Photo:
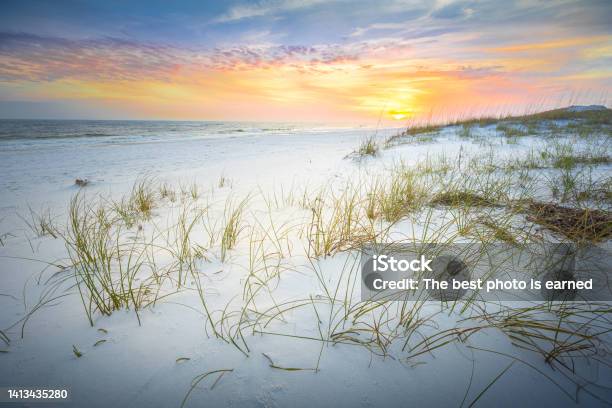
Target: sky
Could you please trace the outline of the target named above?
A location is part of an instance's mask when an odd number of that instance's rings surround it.
[[[447,120],[494,114],[524,113],[573,104],[611,104],[612,94],[612,1],[482,1],[458,0],[417,1],[409,0],[373,1],[326,0],[184,1],[3,0],[0,15],[0,118],[130,119],[342,122],[360,124]]]

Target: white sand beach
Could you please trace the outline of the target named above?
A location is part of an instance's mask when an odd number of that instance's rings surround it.
[[[461,308],[435,301],[409,302],[363,302],[360,298],[359,247],[369,242],[491,242],[521,245],[530,242],[586,242],[610,251],[611,126],[609,110],[604,121],[595,122],[586,110],[550,118],[494,120],[420,129],[335,127],[323,125],[181,122],[0,121],[0,331],[0,378],[16,386],[69,387],[72,396],[60,406],[108,407],[237,406],[261,407],[312,406],[527,406],[604,406],[612,402],[611,329],[609,302],[582,302],[548,305],[543,302],[460,302]],[[559,226],[535,211],[545,203],[583,211],[590,208],[605,224],[585,231]],[[562,211],[558,217],[570,221],[572,216]],[[76,179],[87,180],[86,186],[75,186]]]

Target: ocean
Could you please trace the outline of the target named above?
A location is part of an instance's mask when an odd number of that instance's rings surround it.
[[[0,215],[24,206],[64,206],[68,197],[75,193],[75,178],[88,179],[91,183],[86,189],[88,194],[110,191],[122,193],[129,189],[136,179],[146,177],[173,182],[211,184],[222,175],[253,185],[263,180],[302,176],[313,172],[313,166],[326,167],[333,160],[343,157],[358,146],[360,140],[375,134],[381,138],[398,130],[324,124],[217,122],[58,120],[0,120]]]

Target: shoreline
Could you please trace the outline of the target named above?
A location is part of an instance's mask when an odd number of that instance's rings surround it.
[[[284,406],[299,399],[301,406],[328,405],[340,391],[346,396],[343,405],[403,404],[407,398],[429,404],[498,401],[510,392],[514,404],[569,404],[577,385],[596,368],[598,379],[609,378],[609,368],[592,356],[612,344],[610,333],[586,334],[580,329],[593,317],[603,327],[610,325],[599,302],[556,306],[526,302],[509,306],[467,301],[460,310],[427,300],[409,305],[365,302],[360,299],[358,248],[369,242],[500,242],[505,243],[574,241],[609,248],[611,230],[578,223],[587,214],[610,224],[612,204],[605,194],[611,168],[610,124],[539,122],[532,126],[503,120],[493,123],[433,127],[395,137],[395,131],[372,138],[371,131],[232,139],[198,150],[202,141],[181,141],[151,157],[145,145],[120,145],[96,154],[75,147],[24,168],[15,162],[4,162],[8,182],[39,195],[28,211],[28,191],[15,199],[3,195],[0,217],[4,240],[0,248],[1,315],[0,328],[7,338],[0,375],[18,384],[52,378],[72,386],[72,404],[154,406],[196,406],[204,401],[213,405]],[[583,391],[580,404],[612,399],[612,394],[595,386]],[[76,176],[92,181],[81,188],[72,185]],[[442,372],[446,393],[437,391]],[[577,373],[573,374],[565,368],[571,361]],[[488,388],[494,379],[503,385]],[[27,184],[27,176],[39,183]]]

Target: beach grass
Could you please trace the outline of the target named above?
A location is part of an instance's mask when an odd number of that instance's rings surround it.
[[[572,242],[594,244],[608,241],[612,234],[610,208],[610,179],[592,172],[593,168],[609,165],[609,144],[584,141],[579,150],[572,142],[541,135],[541,143],[516,156],[499,157],[493,152],[428,154],[412,164],[402,163],[347,178],[331,179],[321,186],[282,186],[280,192],[261,189],[238,195],[226,176],[175,186],[148,178],[138,179],[126,196],[114,200],[97,197],[90,201],[79,191],[69,203],[66,227],[58,226],[49,212],[32,212],[23,220],[36,236],[63,239],[70,260],[60,274],[75,287],[91,326],[100,315],[108,316],[120,310],[132,310],[140,322],[140,313],[176,293],[196,294],[206,331],[247,356],[254,354],[250,346],[253,336],[281,336],[288,340],[313,341],[322,346],[316,365],[299,367],[267,358],[270,368],[284,372],[299,371],[318,372],[324,345],[361,347],[374,356],[398,356],[411,364],[448,346],[473,346],[467,341],[486,331],[502,332],[515,347],[536,354],[578,385],[581,378],[571,370],[576,359],[591,359],[607,347],[606,333],[610,331],[610,309],[598,304],[541,304],[522,308],[472,299],[455,302],[434,302],[430,298],[366,300],[360,298],[360,250],[368,244],[438,242],[448,245],[464,241],[486,245],[499,242],[519,248],[527,242],[557,241],[559,237]],[[488,125],[520,147],[523,139],[549,130],[544,121],[569,120],[560,112],[510,119],[483,118],[452,123],[450,132],[463,143],[469,143]],[[420,143],[436,143],[435,136],[450,129],[441,125],[428,124],[409,129],[383,143],[387,150],[422,136]],[[211,295],[211,266],[244,273],[227,298],[220,300]],[[287,297],[278,287],[296,275],[309,278],[316,285],[297,296]],[[586,121],[591,128],[610,125],[609,114],[569,114],[570,119]],[[381,159],[379,144],[372,137],[363,141],[355,154]],[[212,370],[195,378],[182,402],[186,403],[197,384],[217,374],[216,382],[233,369]],[[509,364],[472,398],[473,405],[513,366]],[[436,319],[442,315],[456,320],[451,328],[438,328]],[[48,303],[59,296],[58,287],[38,304]],[[296,316],[305,316],[298,324],[308,326],[295,330]],[[9,347],[9,338],[0,331],[0,340]],[[84,354],[74,345],[74,355],[80,358]],[[568,202],[585,204],[580,206],[560,205]],[[213,186],[209,192],[198,185]]]
[[[373,137],[368,137],[362,141],[355,153],[358,157],[375,156],[379,153],[380,149],[378,144]]]

